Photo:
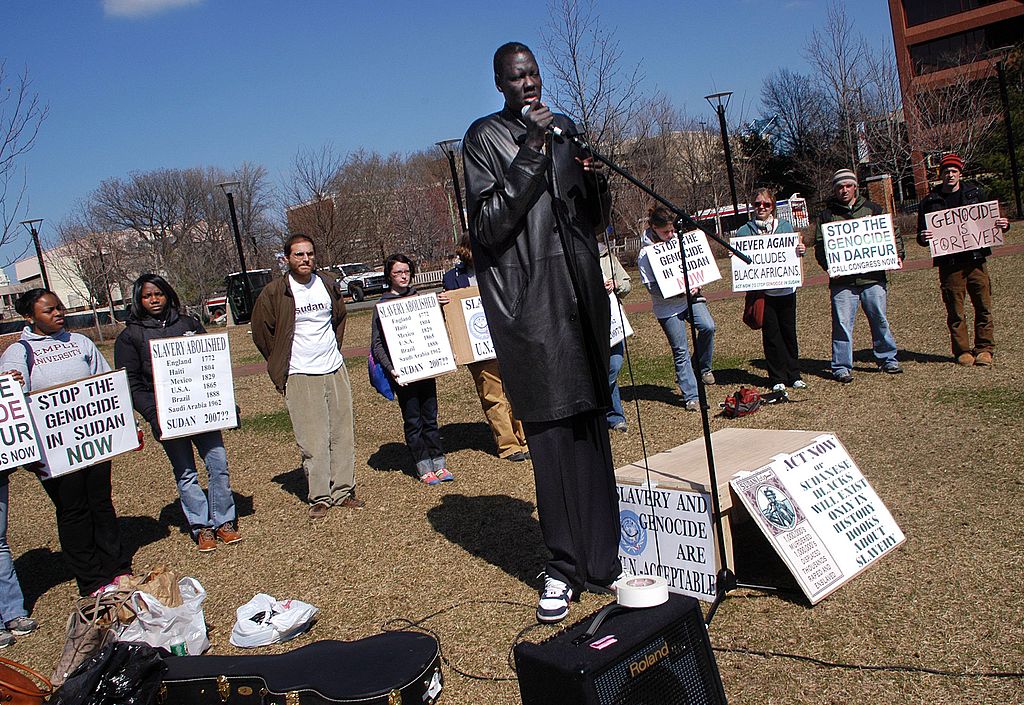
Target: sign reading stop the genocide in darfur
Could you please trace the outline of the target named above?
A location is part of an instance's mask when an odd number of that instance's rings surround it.
[[[644,248],[662,295],[667,298],[685,293],[685,284],[681,262],[678,238],[674,237],[667,241],[655,243]],[[690,286],[693,290],[722,277],[708,243],[706,235],[699,229],[682,234],[682,238],[685,245],[687,272]]]
[[[20,385],[11,375],[0,375],[0,472],[41,459],[40,451],[33,428],[26,401]]]
[[[1002,246],[1005,242],[1004,232],[994,223],[1000,217],[998,201],[990,201],[985,203],[966,205],[925,214],[925,229],[931,231],[932,239],[928,242],[933,257],[978,249]]]
[[[823,241],[825,248],[828,273],[831,278],[873,271],[901,269],[901,263],[897,250],[892,218],[888,213],[876,216],[868,216],[863,218],[822,223]]]

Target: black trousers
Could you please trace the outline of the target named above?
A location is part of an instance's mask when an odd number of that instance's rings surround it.
[[[411,383],[405,386],[394,383],[393,387],[401,408],[405,441],[417,465],[422,461],[441,457],[443,454],[437,418],[438,404],[435,379],[431,378]]]
[[[796,328],[796,293],[784,296],[765,296],[765,306],[762,330],[762,340],[768,372],[768,387],[780,384],[790,385],[801,378],[799,367],[799,355]]]
[[[545,569],[548,575],[568,583],[577,595],[585,583],[609,585],[621,572],[618,550],[620,531],[618,503],[607,423],[604,411],[593,411],[554,421],[523,423],[534,467],[538,512],[544,541],[552,556]]]
[[[131,560],[123,555],[117,518],[111,497],[111,461],[106,461],[68,474],[44,480],[42,484],[54,505],[59,539],[65,558],[75,577],[80,595],[86,596],[109,583],[119,575],[131,572]]]

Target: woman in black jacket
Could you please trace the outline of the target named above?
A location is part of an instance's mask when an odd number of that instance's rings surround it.
[[[230,487],[226,453],[220,431],[208,431],[191,436],[162,440],[158,421],[149,340],[156,338],[166,338],[206,333],[205,329],[196,318],[181,313],[178,295],[164,278],[156,274],[144,273],[134,283],[130,313],[125,329],[117,338],[114,351],[115,366],[125,368],[129,379],[134,407],[152,427],[153,435],[162,445],[172,465],[182,508],[200,552],[207,552],[216,549],[218,538],[225,543],[236,543],[242,538],[235,525],[236,513],[233,495]],[[193,444],[203,459],[208,475],[208,497],[199,484]]]

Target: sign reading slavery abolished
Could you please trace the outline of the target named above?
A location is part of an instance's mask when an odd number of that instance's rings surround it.
[[[20,384],[11,375],[0,375],[0,471],[40,460],[41,455],[29,413],[27,403]]]
[[[134,418],[127,374],[123,369],[38,391],[29,393],[29,408],[43,454],[43,472],[50,476],[58,476],[87,467],[138,447],[138,433]]]
[[[393,299],[376,304],[379,321],[398,380],[403,384],[436,376],[457,369],[438,299],[435,293]]]
[[[901,269],[901,264],[896,245],[892,218],[890,213],[856,219],[830,222],[821,224],[829,277],[836,277],[874,271]]]
[[[905,538],[886,507],[837,438],[831,434],[818,437],[813,443],[795,452],[777,457],[772,463],[733,479],[730,484],[760,529],[783,560],[813,605],[903,543]]]
[[[624,573],[638,575],[658,575],[666,580],[671,591],[710,601],[715,599],[716,562],[709,495],[657,487],[617,484],[621,532],[619,555]]]
[[[966,205],[925,214],[925,229],[930,230],[932,237],[928,244],[933,257],[978,249],[1002,246],[1005,242],[1004,232],[994,223],[1000,216],[998,201],[990,201],[985,203]]]
[[[674,237],[667,241],[655,243],[642,249],[646,253],[662,295],[667,298],[685,293],[685,284],[682,267],[678,238]],[[720,279],[721,275],[708,243],[706,235],[700,230],[693,230],[682,235],[685,246],[687,271],[690,287],[696,289],[710,282]]]
[[[749,256],[752,260],[749,265],[733,255],[730,259],[732,268],[732,288],[734,292],[761,290],[789,287],[800,287],[802,283],[802,258],[797,255],[796,248],[800,238],[799,233],[779,233],[773,234],[734,237],[729,242],[737,250]]]
[[[149,344],[152,363],[158,419],[162,439],[169,439],[238,426],[228,337],[226,333],[195,335],[151,340]]]

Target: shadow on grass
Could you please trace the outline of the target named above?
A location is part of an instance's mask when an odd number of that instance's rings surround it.
[[[534,578],[547,558],[539,523],[533,515],[534,505],[524,500],[505,495],[471,496],[449,494],[443,496],[440,503],[427,512],[427,519],[436,531],[471,554],[499,568],[512,577],[526,584],[534,584]]]
[[[283,472],[273,477],[272,481],[280,485],[283,490],[293,495],[305,503],[308,499],[308,484],[303,468],[300,464],[297,468]]]
[[[631,402],[635,400],[652,401],[660,402],[672,406],[682,406],[682,399],[672,388],[665,386],[653,384],[639,384],[630,386],[620,386],[620,395],[623,402]]]
[[[190,530],[179,501],[172,501],[163,507],[160,512],[158,518],[159,523],[166,528],[165,535],[169,535],[171,529],[177,529],[179,533],[190,535]],[[235,503],[236,516],[239,520],[244,517],[253,515],[254,509],[253,496],[241,495],[234,491],[233,495]],[[305,493],[301,497],[305,501]]]
[[[385,472],[401,472],[412,475],[412,461],[408,450],[404,443],[391,442],[381,445],[367,460],[367,464],[375,470]]]
[[[444,452],[455,452],[463,450],[477,450],[491,454],[496,456],[496,449],[491,430],[485,421],[472,423],[464,422],[446,424],[440,428]]]
[[[809,603],[782,560],[771,546],[767,538],[758,529],[753,521],[748,520],[739,524],[732,524],[732,536],[734,551],[734,569],[738,582],[749,584],[777,588],[780,592],[764,593],[793,604],[809,607]]]
[[[951,364],[955,361],[952,355],[939,355],[931,353],[926,353],[907,350],[899,350],[899,359],[902,361],[920,363],[934,363]]]

